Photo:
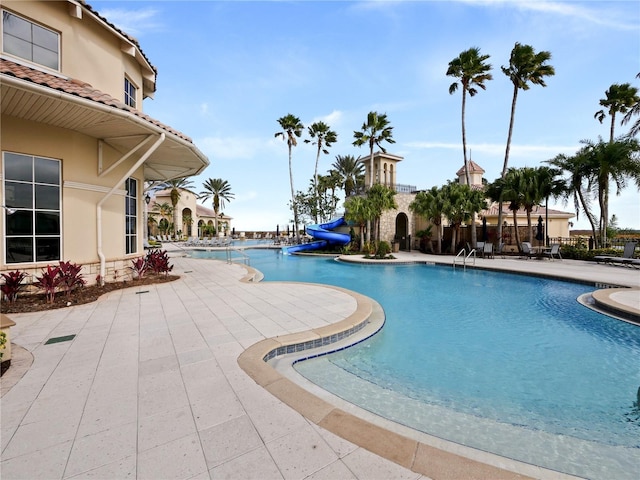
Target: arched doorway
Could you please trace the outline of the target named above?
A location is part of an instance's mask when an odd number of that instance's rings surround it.
[[[401,212],[396,216],[395,225],[395,241],[399,243],[400,250],[404,250],[411,251],[411,239],[409,233],[409,224],[408,217],[405,213]]]

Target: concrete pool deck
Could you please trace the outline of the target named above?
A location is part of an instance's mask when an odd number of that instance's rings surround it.
[[[107,294],[94,303],[57,310],[9,316],[17,323],[11,330],[14,345],[12,367],[2,378],[1,419],[2,452],[0,470],[3,479],[32,478],[155,478],[323,479],[526,478],[522,475],[436,449],[424,449],[348,415],[289,384],[268,377],[274,370],[246,374],[237,359],[257,343],[288,335],[304,340],[310,331],[330,333],[342,322],[352,324],[357,316],[370,314],[366,302],[340,289],[316,285],[267,282],[254,284],[241,282],[247,272],[243,266],[174,256],[174,272],[182,278],[172,283],[132,288]],[[609,285],[640,287],[640,270],[570,261],[499,259],[476,259],[476,266],[548,275],[562,275]],[[451,258],[399,252],[397,261],[451,262]],[[397,453],[393,462],[366,449],[377,450],[381,441]],[[617,303],[634,304],[640,293],[615,296]],[[46,344],[47,340],[75,334],[73,340]],[[269,392],[279,389],[286,402]],[[331,431],[359,441],[349,442]]]

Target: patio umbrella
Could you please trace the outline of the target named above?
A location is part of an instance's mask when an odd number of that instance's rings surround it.
[[[538,221],[536,236],[536,240],[541,241],[544,239],[543,228],[543,220],[542,216],[539,216]]]
[[[235,227],[233,227],[232,230],[232,235],[235,236]]]
[[[482,222],[482,237],[485,242],[488,240],[487,223],[486,217],[483,217]]]
[[[277,225],[276,228],[276,237],[278,237],[280,233],[279,229],[279,225]]]
[[[290,228],[288,224],[287,225],[287,236],[291,235],[290,234]]]

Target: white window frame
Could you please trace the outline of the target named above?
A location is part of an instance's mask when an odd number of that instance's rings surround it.
[[[60,71],[61,57],[61,36],[59,32],[24,17],[8,10],[2,9],[2,53],[6,54],[55,71]],[[16,38],[21,41],[27,42],[27,40],[16,37],[6,32],[5,24],[5,15],[10,15],[30,24],[31,26],[31,37],[28,42],[31,47],[31,53],[30,57],[21,55],[19,53],[8,51],[5,47],[5,36],[10,36]],[[39,45],[34,42],[33,33],[33,28],[34,26],[51,33],[57,37],[56,52],[43,45]],[[34,56],[33,52],[34,46],[41,49],[54,53],[56,56],[56,65],[49,65],[38,62],[33,58]]]
[[[138,88],[132,80],[126,76],[124,78],[124,103],[130,107],[136,109],[137,107],[137,100]]]
[[[46,263],[61,261],[63,253],[63,245],[62,190],[62,160],[36,155],[32,155],[16,152],[3,151],[2,178],[3,206],[2,210],[3,224],[3,249],[5,264],[10,265]],[[7,178],[6,169],[6,154],[24,157],[24,161],[32,161],[32,176],[31,180]],[[7,198],[7,183],[30,185],[32,198],[30,208],[14,204]],[[36,174],[35,163],[36,159],[57,162],[58,172],[58,183],[56,184],[36,181]],[[23,261],[11,261],[8,244],[12,238],[31,238],[31,259]],[[37,208],[37,186],[46,187],[57,186],[58,192],[57,209],[51,209]],[[31,233],[8,234],[7,225],[10,221],[12,215],[24,215],[24,212],[31,212]],[[58,213],[58,234],[50,233],[38,234],[37,229],[37,214]],[[38,260],[38,239],[58,239],[58,257]]]
[[[139,227],[138,222],[139,218],[138,185],[138,180],[134,178],[130,178],[125,181],[125,208],[124,215],[125,225],[124,229],[125,233],[125,253],[128,255],[138,253],[138,234]]]

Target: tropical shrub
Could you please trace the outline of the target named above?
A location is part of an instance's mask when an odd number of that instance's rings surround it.
[[[4,284],[0,285],[0,290],[2,293],[5,300],[11,303],[15,301],[19,293],[26,285],[22,284],[22,281],[27,277],[27,273],[17,270],[13,272],[5,273],[1,274],[4,280]]]
[[[385,241],[382,241],[378,242],[376,251],[375,258],[383,259],[387,257],[391,252],[391,247],[389,243]]]
[[[149,267],[145,258],[146,257],[140,257],[132,260],[132,265],[131,269],[132,269],[137,279],[142,279],[147,271]]]
[[[166,250],[151,250],[147,253],[146,260],[149,269],[156,275],[163,274],[167,275],[173,269],[173,265],[169,264],[169,258]]]
[[[55,267],[47,266],[46,270],[43,269],[40,277],[36,276],[36,281],[34,285],[44,290],[48,303],[53,303],[55,296],[56,290],[63,279],[60,275],[60,267]]]
[[[66,296],[70,296],[71,292],[77,288],[83,287],[86,283],[86,282],[81,273],[82,267],[81,265],[61,261],[59,267],[59,272],[58,274],[60,278],[59,286],[66,292]]]

